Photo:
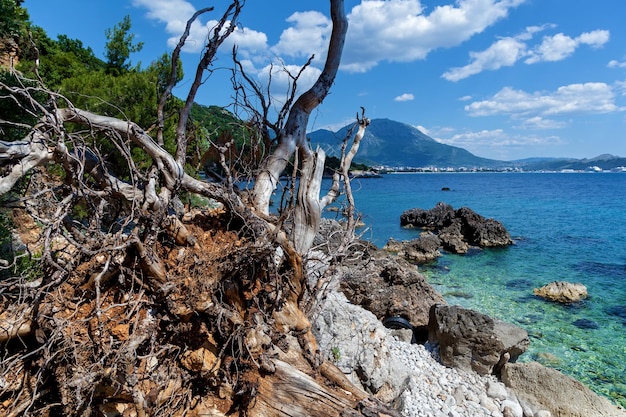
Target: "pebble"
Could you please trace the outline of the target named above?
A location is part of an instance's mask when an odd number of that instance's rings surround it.
[[[523,417],[523,410],[520,404],[511,400],[507,399],[501,403],[501,409],[503,413],[504,417]]]
[[[438,356],[437,347],[432,345],[409,344],[401,341],[392,339],[389,345],[390,354],[399,359],[404,366],[410,369],[420,369],[419,374],[411,375],[407,388],[401,395],[401,407],[400,411],[403,417],[524,417],[524,411],[522,406],[517,400],[495,376],[482,376],[472,372],[448,368],[440,364],[437,360]]]
[[[505,386],[501,383],[491,381],[487,381],[487,395],[492,398],[500,400],[505,400],[508,396]]]

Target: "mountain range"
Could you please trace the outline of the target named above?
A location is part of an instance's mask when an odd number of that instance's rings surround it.
[[[626,158],[606,154],[590,159],[552,158],[532,158],[510,161],[503,161],[479,157],[462,148],[443,144],[438,142],[411,125],[387,119],[372,119],[362,140],[355,161],[373,166],[382,166],[400,168],[416,168],[421,167],[487,169],[519,168],[525,170],[548,170],[552,171],[569,170],[584,170],[593,165],[605,170],[626,166]],[[342,143],[352,125],[347,125],[335,132],[325,129],[316,130],[307,135],[313,147],[319,146],[330,156],[339,157]]]

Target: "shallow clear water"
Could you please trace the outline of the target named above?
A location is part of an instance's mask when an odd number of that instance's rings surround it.
[[[531,347],[519,361],[535,360],[579,379],[598,392],[626,407],[626,173],[438,173],[434,174],[389,174],[380,179],[366,179],[352,182],[356,203],[368,228],[363,237],[382,247],[389,237],[412,240],[420,231],[400,228],[398,219],[404,210],[417,207],[429,209],[441,200],[457,208],[467,206],[483,216],[501,221],[517,243],[509,248],[478,251],[465,255],[445,255],[434,264],[420,269],[450,303],[474,309],[525,328],[531,336]],[[590,297],[581,304],[569,306],[546,302],[533,296],[532,289],[556,280],[579,282],[587,286]],[[451,191],[441,191],[446,186]]]

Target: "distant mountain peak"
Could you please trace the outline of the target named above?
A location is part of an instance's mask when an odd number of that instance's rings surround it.
[[[359,151],[355,158],[355,162],[376,166],[377,165],[401,168],[468,168],[496,169],[519,168],[530,171],[546,170],[550,171],[571,170],[583,171],[592,166],[607,170],[626,166],[626,158],[604,153],[591,159],[559,158],[529,158],[513,161],[501,161],[479,157],[462,148],[443,144],[430,137],[415,126],[385,118],[372,119],[361,143]],[[322,147],[328,155],[338,157],[342,142],[353,123],[333,132],[327,129],[320,129],[308,134],[312,145]]]
[[[367,129],[355,161],[373,165],[381,165],[395,167],[435,167],[439,168],[480,167],[493,167],[502,165],[502,162],[478,157],[464,149],[443,144],[430,137],[414,126],[404,123],[385,118],[373,119]],[[308,135],[313,146],[320,145],[330,156],[338,156],[340,149],[340,140],[344,138],[352,125],[347,125],[335,132],[324,129],[315,130]]]
[[[610,154],[602,154],[590,159],[586,159],[586,161],[590,162],[597,161],[607,161],[615,159],[617,159],[620,157]]]

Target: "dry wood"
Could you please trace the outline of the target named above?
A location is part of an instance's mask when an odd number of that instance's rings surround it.
[[[346,409],[354,409],[360,399],[354,397],[349,393],[338,390],[330,390],[322,386],[314,379],[293,367],[281,361],[275,360],[276,372],[271,378],[262,378],[259,382],[258,392],[256,402],[250,411],[251,415],[268,416],[315,417],[325,417],[340,416],[342,411]]]

